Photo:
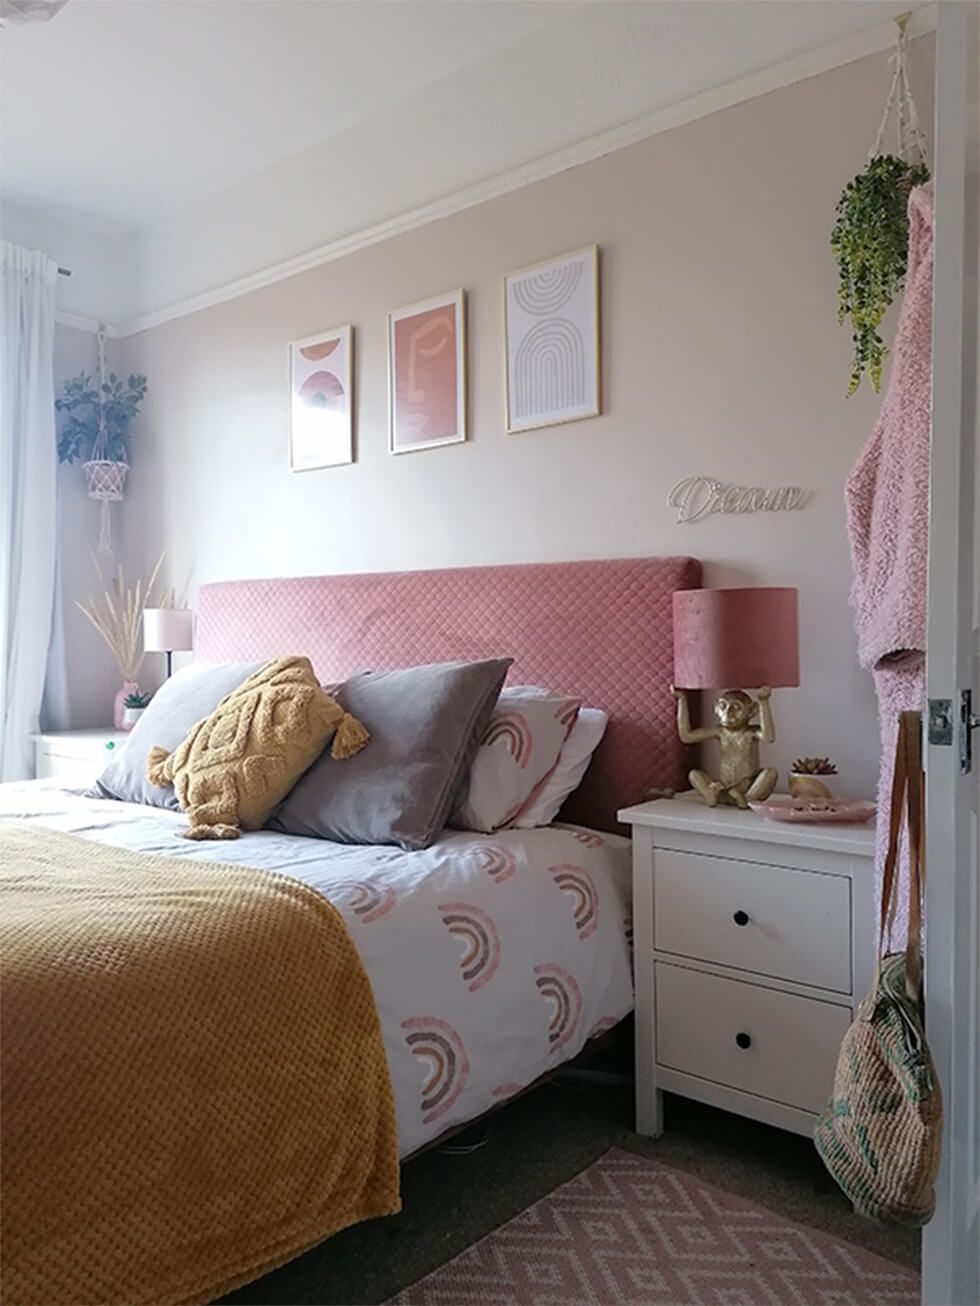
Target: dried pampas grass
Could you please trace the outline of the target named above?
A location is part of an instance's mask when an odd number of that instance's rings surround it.
[[[113,580],[107,583],[97,558],[92,556],[103,594],[91,597],[87,605],[76,601],[76,605],[98,632],[110,650],[124,682],[136,682],[145,655],[142,646],[142,630],[143,610],[144,606],[175,607],[174,589],[161,589],[154,604],[150,600],[165,554],[161,553],[145,586],[139,577],[132,588],[126,582],[122,564]]]

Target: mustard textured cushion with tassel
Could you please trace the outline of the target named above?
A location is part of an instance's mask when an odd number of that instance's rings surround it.
[[[221,701],[211,715],[196,724],[171,754],[158,745],[149,751],[146,775],[157,787],[173,783],[178,802],[192,823],[184,837],[200,840],[238,838],[241,829],[261,829],[276,807],[333,738],[331,756],[339,761],[355,755],[369,741],[368,731],[319,685],[308,657],[293,656],[272,660]]]

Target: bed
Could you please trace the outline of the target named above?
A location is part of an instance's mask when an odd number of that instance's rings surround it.
[[[444,660],[512,656],[511,683],[544,684],[607,710],[611,723],[583,782],[552,827],[481,834],[449,829],[425,851],[343,845],[263,831],[220,845],[181,840],[182,814],[93,798],[46,781],[0,787],[0,818],[72,834],[119,848],[284,872],[323,894],[341,912],[373,988],[395,1101],[399,1155],[404,1158],[494,1107],[573,1057],[632,1010],[629,843],[614,821],[616,809],[639,800],[649,786],[678,787],[685,769],[685,754],[676,738],[670,694],[672,592],[698,584],[699,564],[688,558],[651,558],[376,575],[227,582],[202,586],[198,602],[197,657],[203,661],[244,661],[300,651],[309,655],[322,682],[337,682],[354,672]]]

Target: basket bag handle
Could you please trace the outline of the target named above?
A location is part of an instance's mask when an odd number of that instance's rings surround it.
[[[877,995],[881,967],[884,956],[886,932],[894,921],[898,897],[898,866],[903,816],[907,818],[909,855],[909,902],[905,977],[908,996],[916,1003],[920,1003],[922,970],[921,952],[922,904],[925,871],[924,860],[924,794],[921,747],[921,713],[904,712],[900,714],[890,806],[888,849],[884,868],[876,966],[871,993],[872,1002]]]

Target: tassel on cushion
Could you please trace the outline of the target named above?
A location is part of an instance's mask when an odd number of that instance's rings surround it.
[[[171,783],[172,775],[165,766],[171,754],[161,746],[156,745],[151,748],[147,757],[146,771],[149,782],[156,786],[162,787]]]
[[[336,760],[344,760],[357,754],[368,742],[370,738],[370,734],[361,722],[351,714],[345,712],[334,735],[331,751],[331,757]]]

